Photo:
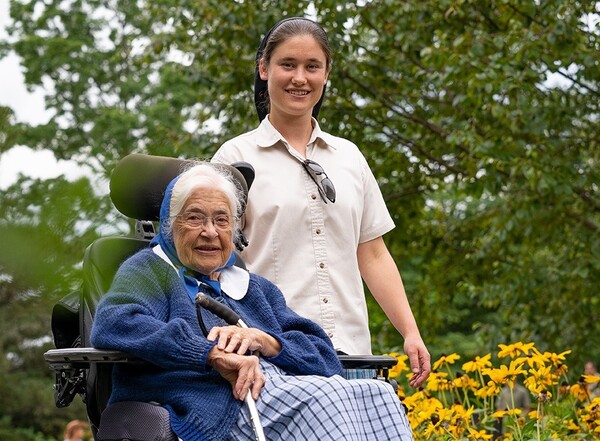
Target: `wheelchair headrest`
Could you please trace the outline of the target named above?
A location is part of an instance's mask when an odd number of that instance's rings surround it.
[[[160,209],[165,190],[171,180],[181,173],[192,161],[169,157],[140,154],[130,154],[119,161],[112,173],[110,181],[110,197],[117,210],[126,216],[136,220],[159,221]],[[254,169],[250,164],[243,162],[238,162],[230,165],[213,163],[214,166],[228,169],[244,191],[245,200],[241,202],[244,208],[247,201],[248,191],[254,179]]]

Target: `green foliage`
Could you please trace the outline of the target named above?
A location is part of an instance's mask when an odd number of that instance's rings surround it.
[[[81,260],[83,249],[100,234],[97,229],[110,223],[114,216],[108,213],[108,200],[93,198],[94,191],[86,179],[70,183],[61,178],[42,181],[23,178],[0,194],[0,236],[4,242],[0,252],[0,351],[4,355],[0,359],[0,415],[11,416],[0,424],[0,439],[21,439],[41,441],[46,439],[39,433],[54,434],[58,439],[66,422],[75,418],[85,418],[85,411],[81,401],[67,409],[57,409],[54,404],[52,385],[54,377],[42,357],[44,351],[51,348],[50,313],[54,304],[68,292],[78,289],[81,283]]]
[[[572,349],[573,366],[581,366],[584,358],[600,359],[599,302],[600,254],[599,135],[597,130],[600,74],[597,55],[600,48],[596,1],[452,0],[409,2],[382,0],[363,2],[267,0],[258,8],[250,1],[200,1],[118,2],[113,0],[39,1],[14,0],[10,2],[12,22],[7,40],[0,43],[0,57],[12,49],[22,58],[28,86],[46,86],[46,105],[52,116],[44,125],[32,126],[16,121],[11,109],[0,107],[0,152],[20,144],[86,163],[104,183],[118,158],[138,151],[171,156],[209,158],[224,140],[256,126],[252,87],[255,50],[266,31],[281,17],[311,13],[325,26],[334,50],[334,62],[320,124],[328,131],[351,139],[361,148],[373,169],[398,227],[385,238],[399,266],[422,332],[434,356],[459,349],[469,354],[492,349],[504,341],[535,341],[541,350]],[[68,183],[61,179],[41,182],[24,179],[0,193],[0,233],[5,245],[0,250],[0,323],[35,322],[36,326],[2,327],[1,349],[25,354],[19,340],[47,337],[50,306],[62,295],[78,287],[82,249],[98,235],[128,228],[111,209],[106,197],[97,195],[87,181]],[[402,347],[402,341],[370,298],[374,350],[381,352]]]

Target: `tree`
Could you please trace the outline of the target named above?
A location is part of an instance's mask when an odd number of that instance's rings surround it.
[[[12,49],[23,59],[27,84],[48,86],[46,105],[53,115],[47,124],[32,127],[15,121],[9,108],[1,111],[0,152],[18,143],[55,152],[56,157],[75,159],[92,167],[99,178],[107,178],[119,157],[135,152],[208,159],[223,141],[256,125],[251,89],[255,51],[264,33],[283,16],[312,14],[325,26],[334,50],[334,63],[325,103],[320,116],[322,127],[353,140],[364,152],[377,177],[398,227],[385,238],[401,268],[415,313],[432,352],[490,350],[499,342],[534,339],[541,350],[574,349],[569,365],[576,366],[586,357],[600,358],[599,314],[600,224],[598,124],[599,44],[596,1],[473,0],[336,2],[275,0],[264,2],[261,11],[250,1],[119,2],[108,0],[46,1],[12,1],[9,40],[0,43],[0,56]],[[47,273],[65,275],[64,285],[57,286],[29,277],[31,255],[17,261],[8,251],[0,255],[3,290],[25,310],[39,308],[41,317],[50,305],[22,297],[25,292],[52,291],[52,301],[75,285],[82,248],[105,229],[121,223],[103,195],[95,195],[88,183],[22,181],[2,193],[3,216],[10,207],[10,217],[2,217],[2,237],[13,237],[17,244],[51,242]],[[382,352],[401,345],[401,341],[371,301],[374,349]],[[30,206],[42,211],[52,222],[41,232]],[[70,204],[56,205],[65,194],[73,204],[63,218],[56,214]],[[27,334],[20,330],[20,338],[47,335],[48,327]],[[0,310],[12,312],[3,301]]]
[[[104,215],[108,210],[108,201],[92,197],[94,190],[86,178],[70,184],[62,178],[43,181],[22,177],[17,182],[0,194],[0,236],[2,240],[0,251],[0,352],[4,355],[0,359],[0,413],[8,420],[0,419],[0,434],[3,439],[11,439],[5,429],[23,427],[58,437],[64,427],[65,419],[71,419],[85,415],[81,401],[68,410],[56,409],[53,404],[52,375],[42,356],[43,352],[53,346],[50,336],[50,313],[54,304],[67,293],[80,289],[82,275],[80,263],[83,249],[99,235],[101,226],[114,223],[112,214]],[[20,433],[21,439],[42,440],[28,432]]]

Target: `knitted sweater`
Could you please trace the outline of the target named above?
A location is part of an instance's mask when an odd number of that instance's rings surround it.
[[[149,249],[144,249],[126,260],[117,273],[110,290],[98,304],[91,335],[93,347],[126,351],[151,363],[145,364],[116,364],[113,370],[113,387],[109,403],[124,401],[153,401],[161,404],[170,412],[172,430],[184,441],[221,440],[227,436],[238,417],[242,402],[233,398],[230,384],[206,363],[208,352],[216,343],[207,341],[200,328],[194,306],[183,284],[173,268]],[[283,295],[275,285],[258,275],[251,274],[248,292],[241,300],[234,300],[224,295],[225,303],[240,315],[247,325],[267,332],[280,342],[282,348],[280,355],[266,359],[289,374],[330,376],[341,373],[342,368],[328,337],[318,325],[299,316],[286,306]]]

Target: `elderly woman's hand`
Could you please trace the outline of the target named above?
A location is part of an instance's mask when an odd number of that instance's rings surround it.
[[[237,326],[227,326],[223,327],[213,327],[207,336],[208,341],[213,341],[218,340],[217,347],[227,353],[236,353],[242,355],[247,353],[248,351],[253,352],[257,351],[266,357],[273,357],[279,354],[281,347],[280,343],[272,336],[256,328],[241,328]]]
[[[265,379],[260,367],[258,357],[251,355],[249,356],[232,353],[226,353],[215,346],[209,352],[207,362],[211,366],[224,378],[231,384],[234,397],[239,400],[244,400],[250,390],[255,401],[257,399],[265,383]]]

